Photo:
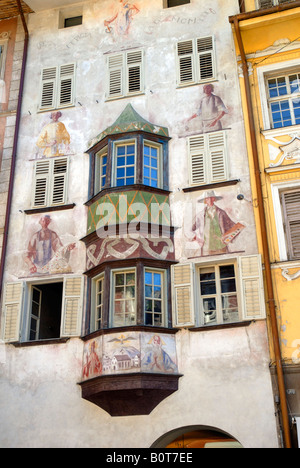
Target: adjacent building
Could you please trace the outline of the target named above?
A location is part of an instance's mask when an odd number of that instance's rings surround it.
[[[230,18],[240,13],[238,1],[192,1],[139,0],[130,2],[113,0],[76,2],[28,0],[27,5],[34,11],[26,17],[29,39],[9,227],[1,299],[1,340],[0,345],[2,446],[138,448],[161,447],[281,447],[280,424],[273,396],[260,241],[257,228],[242,102]]]

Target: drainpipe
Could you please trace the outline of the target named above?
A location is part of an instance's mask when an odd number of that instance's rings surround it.
[[[0,301],[1,297],[3,288],[3,281],[5,261],[6,257],[9,228],[9,220],[10,218],[13,189],[16,161],[16,157],[18,140],[20,123],[21,113],[21,109],[23,93],[25,73],[29,38],[28,30],[20,0],[16,0],[19,12],[22,22],[25,35],[24,41],[24,45],[21,71],[19,92],[16,116],[16,120],[12,153],[11,170],[10,174],[8,194],[5,221],[2,250],[0,268]]]
[[[233,23],[240,52],[244,78],[248,117],[253,161],[255,172],[255,178],[257,193],[259,215],[261,230],[261,236],[263,251],[265,269],[265,273],[269,310],[270,314],[272,335],[275,355],[280,402],[282,417],[283,430],[285,443],[285,448],[292,448],[288,409],[281,355],[280,343],[276,310],[269,249],[267,234],[267,228],[262,187],[259,163],[258,149],[257,145],[250,84],[247,61],[240,30],[238,17],[234,17],[229,20]]]

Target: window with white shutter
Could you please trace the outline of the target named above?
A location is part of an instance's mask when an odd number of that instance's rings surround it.
[[[1,335],[4,342],[12,342],[19,341],[20,335],[20,328],[21,312],[23,293],[23,283],[19,282],[14,283],[6,283],[4,291],[3,307],[2,316],[3,320],[2,325],[2,331]]]
[[[142,93],[144,89],[143,80],[143,53],[140,49],[135,51],[125,52],[108,56],[108,85],[107,98],[116,98],[138,94]]]
[[[75,93],[75,63],[46,68],[42,69],[41,84],[41,89],[39,109],[42,110],[49,110],[66,107],[74,105]]]
[[[176,327],[191,327],[195,325],[194,312],[194,264],[179,264],[172,266],[172,275],[173,295],[172,299],[173,305],[173,325]]]
[[[4,79],[5,73],[5,65],[7,52],[7,48],[8,40],[6,39],[0,41],[0,79]],[[1,101],[0,103],[1,105]]]
[[[66,203],[67,193],[68,158],[61,157],[57,158],[36,161],[35,166],[35,176],[33,197],[32,208],[40,208],[61,205]]]
[[[197,83],[202,83],[216,79],[215,53],[214,38],[211,36],[206,37],[182,41],[177,42],[177,52],[178,86],[184,86]]]
[[[300,190],[298,189],[281,192],[281,204],[283,213],[284,227],[287,247],[288,255],[288,259],[291,260],[300,259]]]
[[[226,135],[224,131],[221,131],[189,137],[188,142],[190,176],[190,185],[195,186],[224,181],[228,179],[226,140]]]
[[[82,305],[83,295],[83,281],[82,277],[70,277],[65,279],[64,283],[63,302],[62,313],[61,336],[79,336],[81,332]]]
[[[264,293],[262,269],[261,256],[259,255],[253,255],[249,256],[243,256],[238,258],[242,297],[242,312],[244,320],[257,319],[265,318],[266,314],[265,307]]]

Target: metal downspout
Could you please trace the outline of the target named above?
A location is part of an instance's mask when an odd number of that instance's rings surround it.
[[[275,301],[272,277],[270,257],[267,233],[267,228],[260,171],[259,164],[258,147],[257,147],[255,127],[248,67],[243,42],[241,35],[238,18],[236,16],[233,20],[234,27],[242,61],[243,72],[247,105],[247,112],[248,116],[252,151],[258,203],[258,207],[261,230],[261,236],[263,251],[268,300],[271,323],[272,337],[275,355],[278,385],[280,398],[280,403],[285,444],[285,448],[292,448],[290,427],[284,376],[282,366],[281,352]]]
[[[5,262],[7,250],[8,235],[9,229],[9,222],[10,218],[13,189],[15,171],[16,161],[16,157],[18,140],[20,123],[22,101],[24,84],[25,72],[29,39],[29,35],[23,11],[20,0],[16,0],[22,22],[25,35],[24,41],[24,45],[21,71],[19,92],[16,116],[16,120],[13,144],[12,158],[8,193],[6,213],[5,220],[3,240],[0,268],[0,300],[1,300]]]

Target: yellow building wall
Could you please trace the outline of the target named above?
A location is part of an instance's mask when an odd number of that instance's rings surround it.
[[[262,107],[258,76],[259,67],[277,64],[280,68],[283,62],[299,59],[299,71],[300,69],[300,42],[297,48],[297,43],[300,39],[300,8],[295,9],[258,18],[241,21],[240,28],[249,66],[249,72],[256,132],[256,137],[259,154],[261,179],[266,217],[267,229],[278,321],[283,361],[289,363],[300,364],[300,260],[296,262],[283,261],[280,257],[279,242],[283,240],[278,238],[275,216],[276,215],[273,200],[272,185],[287,182],[295,182],[300,183],[300,166],[297,161],[284,159],[284,151],[280,148],[293,140],[293,132],[300,131],[300,126],[288,127],[286,132],[264,132],[264,127]],[[253,165],[244,86],[244,78],[240,76],[240,86],[244,113],[251,179],[253,203],[257,228],[259,248],[262,255],[261,230],[256,193],[256,185]],[[255,2],[250,0],[245,4],[248,11],[255,10]],[[236,42],[236,51],[239,58],[239,49]],[[270,342],[272,359],[272,346]]]

